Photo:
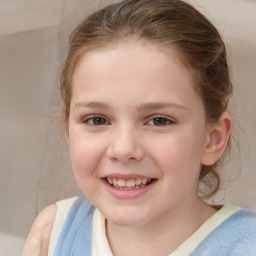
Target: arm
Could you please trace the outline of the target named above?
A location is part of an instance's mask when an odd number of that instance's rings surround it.
[[[48,249],[50,237],[55,217],[57,208],[55,204],[54,204],[45,208],[37,217],[32,226],[26,241],[23,251],[22,256],[47,256],[48,254]]]

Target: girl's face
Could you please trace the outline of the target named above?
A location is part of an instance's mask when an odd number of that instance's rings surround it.
[[[72,92],[68,130],[71,156],[75,177],[80,188],[87,197],[102,213],[107,219],[116,224],[130,226],[142,225],[153,221],[160,217],[170,215],[178,209],[182,209],[186,206],[198,203],[197,189],[201,163],[208,138],[208,131],[203,104],[194,89],[192,72],[183,65],[174,54],[170,56],[163,50],[154,46],[136,43],[131,43],[124,45],[112,47],[89,53],[83,56],[75,70],[72,82]]]

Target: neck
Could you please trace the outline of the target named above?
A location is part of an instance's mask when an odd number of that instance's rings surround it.
[[[177,248],[189,237],[212,215],[217,211],[199,199],[193,205],[183,204],[158,217],[152,221],[140,226],[131,227],[127,226],[119,226],[107,221],[107,236],[113,255],[120,255],[124,256],[133,255],[133,256],[142,255],[154,256],[167,255],[171,253]]]

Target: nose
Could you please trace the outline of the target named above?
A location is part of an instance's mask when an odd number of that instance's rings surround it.
[[[113,161],[117,161],[124,164],[139,161],[143,159],[145,154],[144,151],[142,144],[142,140],[140,135],[138,131],[134,128],[126,126],[127,127],[118,128],[114,130],[112,136],[108,139],[110,139],[108,148],[106,153],[108,158],[112,160]]]

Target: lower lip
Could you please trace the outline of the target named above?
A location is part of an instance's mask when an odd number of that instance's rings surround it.
[[[115,197],[119,199],[130,199],[137,198],[141,196],[151,189],[157,181],[158,180],[155,180],[149,184],[143,187],[131,190],[125,190],[117,189],[112,186],[104,179],[103,178],[103,182],[105,186],[105,187],[110,194]]]

